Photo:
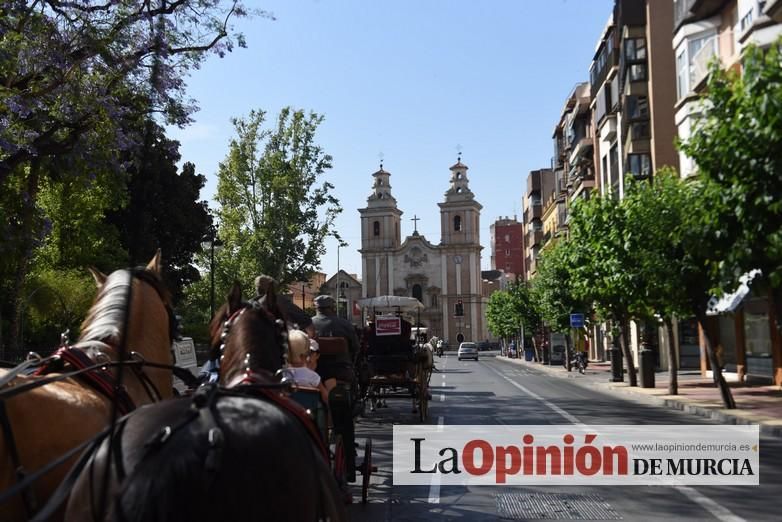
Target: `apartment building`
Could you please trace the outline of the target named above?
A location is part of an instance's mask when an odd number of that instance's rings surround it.
[[[506,217],[496,220],[490,227],[491,269],[503,271],[506,277],[513,279],[518,278],[523,279],[526,272],[525,265],[525,255],[524,226],[514,215],[513,219]]]
[[[744,48],[751,43],[765,48],[782,35],[782,6],[780,1],[765,2],[756,0],[674,0],[674,30],[673,45],[676,55],[676,72],[677,98],[675,106],[678,136],[686,140],[691,134],[699,112],[701,95],[705,92],[710,63],[717,59],[723,68],[741,71],[741,58]],[[751,380],[769,381],[782,386],[782,341],[776,331],[767,296],[746,284],[739,292],[725,300],[730,306],[718,306],[713,309],[714,316],[705,325],[718,348],[726,372],[738,381]],[[680,159],[682,177],[695,174],[696,166],[691,159],[681,154]],[[703,375],[709,374],[708,360],[703,356],[699,360]],[[703,345],[702,331],[699,331],[699,342]]]
[[[554,182],[552,169],[540,169],[529,172],[526,183],[526,192],[522,202],[525,242],[525,272],[524,279],[528,281],[537,273],[537,262],[543,243],[543,202],[553,191]]]

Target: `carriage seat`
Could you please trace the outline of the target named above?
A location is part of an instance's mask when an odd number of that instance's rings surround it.
[[[341,382],[351,383],[353,379],[353,368],[347,340],[342,337],[320,337],[317,339],[320,355],[316,371],[324,381],[330,378],[335,378]]]
[[[306,409],[308,413],[316,425],[324,441],[327,441],[328,427],[328,406],[322,401],[320,389],[306,386],[297,386],[290,395],[291,399]]]

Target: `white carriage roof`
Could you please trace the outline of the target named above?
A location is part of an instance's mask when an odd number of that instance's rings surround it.
[[[418,309],[425,309],[424,305],[416,298],[402,296],[386,295],[362,299],[358,301],[359,305],[363,308],[369,308],[378,311],[393,311],[399,309],[403,311],[410,311]]]

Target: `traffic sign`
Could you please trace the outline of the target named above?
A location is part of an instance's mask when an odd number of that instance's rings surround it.
[[[580,328],[584,327],[584,314],[580,313],[570,314],[570,326],[573,328]]]

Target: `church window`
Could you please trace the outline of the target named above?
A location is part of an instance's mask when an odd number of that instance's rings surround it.
[[[456,193],[461,193],[462,191],[462,187],[457,187],[456,189]]]
[[[378,179],[378,186],[383,186],[383,181],[382,179]]]
[[[373,226],[373,235],[375,236],[379,236],[380,234],[380,222],[378,221],[374,221]]]
[[[432,308],[436,308],[438,305],[437,295],[436,294],[432,294],[434,295],[431,295],[431,306]]]
[[[418,284],[414,284],[412,288],[412,296],[420,301],[424,300],[423,299],[422,287]]]
[[[454,226],[454,231],[461,231],[462,229],[462,221],[460,216],[455,216],[453,220]]]
[[[456,175],[456,179],[458,180],[462,179],[462,174],[461,172],[457,172]]]

